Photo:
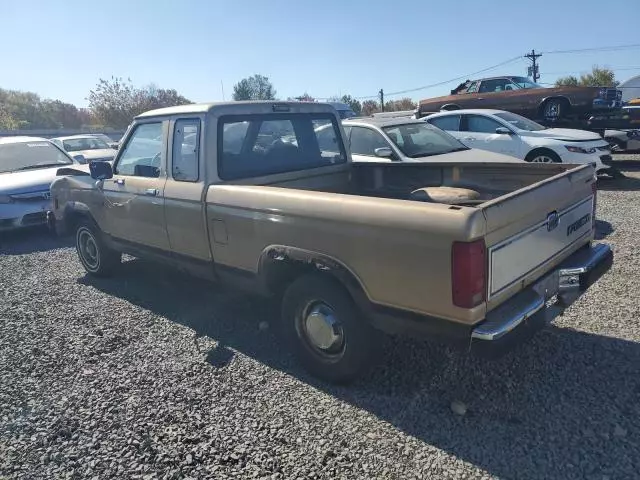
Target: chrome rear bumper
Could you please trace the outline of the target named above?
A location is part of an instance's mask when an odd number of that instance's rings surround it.
[[[613,261],[613,253],[610,247],[604,243],[579,250],[562,263],[558,268],[489,313],[484,321],[471,331],[472,348],[488,349],[513,343],[521,336],[522,330],[526,330],[527,336],[550,322],[611,268]]]

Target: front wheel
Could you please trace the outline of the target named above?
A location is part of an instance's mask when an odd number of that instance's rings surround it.
[[[536,150],[531,152],[526,156],[525,161],[533,163],[561,163],[562,161],[559,155],[552,151],[544,149]]]
[[[353,380],[369,367],[379,344],[380,334],[363,320],[352,298],[343,286],[331,278],[320,274],[312,273],[300,277],[291,284],[284,295],[282,309],[282,324],[283,334],[290,347],[305,369],[315,376],[334,383],[345,383]]]
[[[81,220],[77,226],[76,231],[76,249],[80,260],[84,268],[88,274],[98,277],[105,277],[111,275],[121,262],[121,254],[107,246],[102,239],[100,230],[94,223],[89,220]]]

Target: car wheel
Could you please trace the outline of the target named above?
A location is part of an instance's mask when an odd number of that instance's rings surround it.
[[[91,220],[83,220],[78,223],[76,230],[76,249],[80,260],[84,268],[88,274],[98,277],[103,277],[111,275],[121,262],[121,253],[110,248],[105,245],[101,235],[100,229]]]
[[[531,152],[526,156],[525,161],[533,163],[561,163],[562,161],[559,155],[554,152],[550,150],[544,149],[539,149]]]
[[[568,102],[563,99],[550,99],[544,103],[543,110],[543,114],[544,118],[548,119],[557,120],[562,118],[566,116],[568,112],[569,108]]]
[[[345,288],[330,277],[314,273],[297,278],[286,290],[282,305],[282,323],[283,335],[293,352],[305,369],[315,376],[332,383],[345,383],[353,380],[363,372],[371,363],[378,346],[381,334],[363,320],[353,300]]]

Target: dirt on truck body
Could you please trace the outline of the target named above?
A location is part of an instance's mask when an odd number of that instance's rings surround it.
[[[596,193],[594,167],[558,164],[412,163],[352,163],[338,114],[330,105],[312,103],[237,102],[174,107],[148,112],[137,117],[124,138],[114,163],[94,162],[84,171],[66,171],[51,185],[54,209],[49,215],[50,225],[61,234],[74,233],[80,261],[90,275],[114,274],[123,252],[168,263],[199,276],[281,299],[282,308],[281,333],[305,367],[317,376],[334,381],[351,380],[372,362],[380,331],[449,339],[487,354],[501,353],[552,319],[604,273],[612,263],[612,251],[604,244],[594,245]],[[333,137],[316,137],[322,125],[332,125]]]

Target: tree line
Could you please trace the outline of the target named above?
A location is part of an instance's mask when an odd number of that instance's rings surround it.
[[[0,130],[31,129],[76,129],[89,127],[102,128],[124,129],[134,117],[145,111],[158,108],[193,103],[173,89],[162,89],[153,84],[142,87],[135,87],[129,79],[113,77],[107,80],[100,79],[97,86],[88,93],[88,108],[78,108],[74,105],[57,100],[42,99],[37,93],[0,89]],[[277,100],[277,92],[268,77],[256,74],[238,81],[233,88],[233,99],[237,101],[244,100]],[[611,69],[594,66],[591,72],[578,77],[572,76],[559,78],[556,82],[555,86],[618,86],[614,73]],[[348,104],[357,115],[369,115],[383,110],[380,102],[371,98],[367,99],[359,99],[346,94],[323,100]],[[385,102],[384,111],[414,110],[417,103],[408,97]],[[287,97],[287,100],[308,101],[317,101],[310,93],[305,92],[298,97]]]

